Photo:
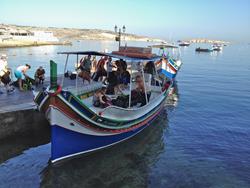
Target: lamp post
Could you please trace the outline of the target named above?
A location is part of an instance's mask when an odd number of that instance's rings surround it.
[[[123,29],[119,28],[119,30],[116,24],[114,28],[116,35],[115,40],[119,42],[119,49],[121,45],[121,41],[122,33],[125,34],[126,28],[124,24],[122,28]],[[125,41],[125,38],[124,39]]]

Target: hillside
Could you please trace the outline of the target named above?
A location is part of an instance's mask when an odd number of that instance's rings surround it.
[[[109,30],[93,29],[86,29],[66,28],[46,27],[23,26],[15,25],[14,25],[0,24],[0,28],[10,28],[16,30],[37,31],[49,31],[53,32],[54,36],[59,38],[61,40],[82,40],[86,39],[91,40],[114,40],[116,35],[115,32]],[[145,36],[141,36],[133,34],[126,34],[122,36],[125,37],[125,40],[134,41],[145,41],[160,42],[164,40],[149,37]]]

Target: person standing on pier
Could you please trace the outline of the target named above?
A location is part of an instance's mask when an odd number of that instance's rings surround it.
[[[6,88],[7,93],[10,93],[14,91],[14,88],[10,86],[11,79],[10,76],[11,72],[9,71],[11,71],[8,67],[7,59],[7,55],[3,54],[2,54],[0,58],[0,82],[2,82]],[[2,94],[2,91],[0,91],[0,94]]]
[[[34,78],[35,76],[35,81],[37,87],[38,85],[39,84],[43,84],[45,79],[45,71],[41,65],[36,71],[35,74]]]
[[[18,67],[17,68],[14,72],[15,77],[18,79],[18,84],[20,91],[24,91],[22,85],[22,79],[24,75],[24,77],[28,77],[26,74],[26,72],[32,67],[28,64],[23,65]]]
[[[79,69],[82,71],[77,75],[83,79],[83,83],[84,85],[84,81],[87,80],[89,83],[90,85],[91,79],[91,55],[88,55],[88,56],[81,59],[80,61],[80,65]]]

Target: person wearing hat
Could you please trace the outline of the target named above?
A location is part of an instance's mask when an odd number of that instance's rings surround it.
[[[18,81],[18,83],[20,91],[23,91],[22,84],[22,79],[24,75],[24,77],[28,77],[26,74],[26,72],[32,67],[28,64],[24,64],[26,65],[22,65],[16,68],[18,69],[15,69],[14,74]]]
[[[43,84],[45,79],[45,71],[41,65],[36,71],[35,74],[34,78],[35,76],[35,81],[37,87],[38,85],[39,84]]]

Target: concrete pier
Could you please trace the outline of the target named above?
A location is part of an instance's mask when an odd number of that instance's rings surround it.
[[[44,129],[45,126],[49,128],[49,124],[45,117],[42,113],[40,113],[34,109],[29,109],[27,110],[22,110],[0,113],[0,140],[13,136],[20,135],[25,135],[30,133],[31,132],[37,132],[40,130]]]
[[[48,123],[43,114],[39,113],[36,109],[35,103],[33,101],[32,91],[21,92],[16,88],[15,92],[11,94],[4,93],[0,95],[0,140],[11,136],[20,135],[27,133],[31,131],[38,130],[43,126],[48,126]]]
[[[15,90],[12,94],[7,94],[4,88],[0,88],[4,93],[0,95],[0,140],[13,136],[18,135],[22,135],[32,131],[37,131],[44,128],[44,126],[50,126],[44,115],[36,110],[36,106],[33,100],[33,96],[32,91],[28,91],[22,92],[16,87]],[[65,78],[64,85],[66,87],[74,86],[77,80],[70,80],[69,78]],[[42,85],[34,90],[41,90],[49,85],[49,78],[46,78],[47,81]],[[80,78],[78,78],[79,87],[84,87]],[[58,83],[60,83],[62,76],[59,76]]]

